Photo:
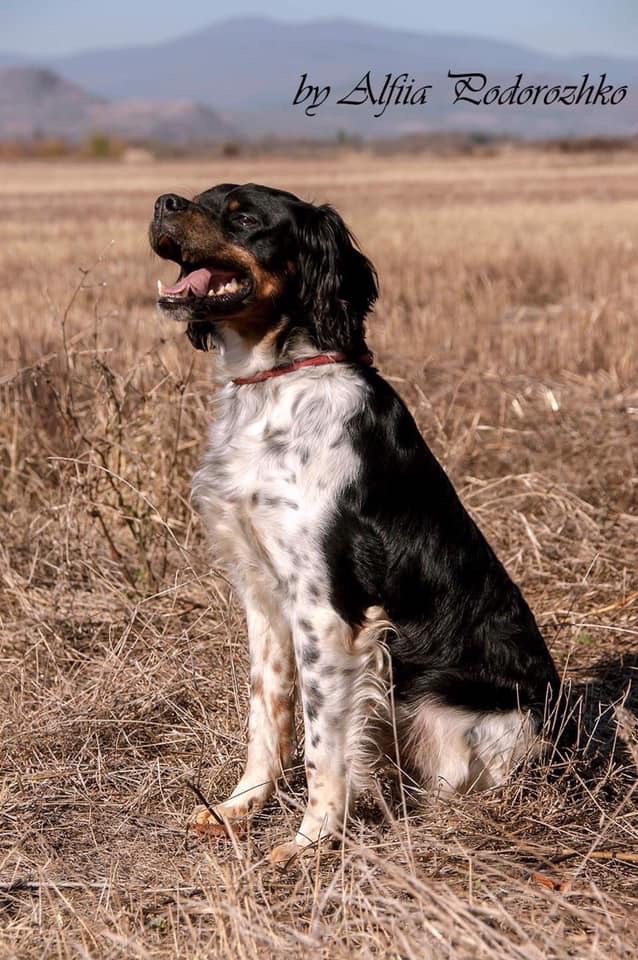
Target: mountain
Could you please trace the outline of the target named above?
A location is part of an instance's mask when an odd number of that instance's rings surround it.
[[[265,17],[241,17],[220,22],[166,42],[151,45],[89,51],[48,59],[46,66],[61,75],[45,96],[47,108],[27,93],[29,108],[20,116],[21,89],[12,109],[12,84],[19,84],[19,67],[5,90],[6,74],[0,85],[0,112],[12,128],[41,129],[55,133],[99,128],[129,137],[176,140],[228,138],[238,131],[249,140],[267,134],[302,137],[333,136],[340,130],[369,137],[436,131],[468,131],[536,137],[583,135],[629,135],[638,133],[638,58],[604,56],[597,54],[558,57],[520,45],[480,37],[408,32],[345,19],[289,23]],[[556,105],[499,106],[453,103],[453,82],[447,72],[485,72],[488,86],[510,87],[520,72],[525,84],[580,84],[585,72],[596,87],[602,72],[616,86],[627,84],[630,92],[618,106]],[[407,73],[417,85],[432,84],[426,105],[388,106],[381,117],[374,116],[380,107],[336,104],[369,70],[377,97],[386,73]],[[305,115],[303,106],[291,105],[304,73],[309,84],[332,87],[329,97],[313,118]],[[18,55],[0,53],[0,66],[25,60]]]
[[[177,98],[192,99],[223,111],[248,138],[268,133],[301,136],[334,135],[337,129],[377,136],[432,130],[480,130],[534,137],[549,136],[635,133],[638,129],[636,102],[638,83],[638,59],[603,56],[595,54],[562,57],[545,54],[526,47],[482,37],[415,33],[343,19],[308,22],[285,22],[263,17],[243,17],[227,20],[159,44],[87,52],[51,59],[50,66],[98,95],[110,97]],[[526,83],[580,83],[584,72],[597,82],[600,74],[606,72],[610,83],[630,85],[629,95],[619,106],[546,106],[506,107],[453,104],[452,83],[447,77],[447,72],[486,72],[491,84],[511,85],[517,73],[524,72]],[[348,92],[368,70],[378,86],[387,72],[406,72],[420,84],[434,84],[426,106],[395,106],[376,119],[370,106],[338,106],[334,101]],[[291,105],[302,75],[307,73],[309,83],[332,86],[332,96],[312,119],[304,115],[302,107]]]
[[[72,139],[79,139],[90,123],[91,116],[102,108],[104,102],[101,98],[90,95],[78,86],[64,79],[48,69],[21,67],[9,67],[0,70],[0,132],[3,139],[28,140],[36,133],[47,135],[64,135]]]
[[[47,68],[13,66],[0,69],[0,140],[29,140],[36,136],[63,137],[71,141],[79,141],[94,132],[120,136],[128,140],[139,141],[151,140],[174,144],[220,140],[235,135],[236,131],[212,110],[190,99],[161,101],[128,100],[110,101],[104,97],[91,94],[81,87]]]

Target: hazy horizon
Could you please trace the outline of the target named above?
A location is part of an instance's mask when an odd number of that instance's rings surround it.
[[[632,0],[611,0],[603,10],[598,0],[582,0],[577,10],[571,4],[560,7],[548,0],[538,0],[533,9],[512,9],[506,0],[498,0],[479,6],[472,0],[458,0],[454,10],[437,4],[419,4],[414,0],[400,0],[393,4],[391,17],[381,0],[354,0],[345,15],[339,0],[324,0],[319,9],[305,10],[304,4],[290,0],[272,0],[268,14],[255,10],[250,0],[218,0],[213,15],[207,0],[190,0],[188,22],[184,22],[181,10],[170,0],[142,0],[133,6],[126,0],[113,0],[107,8],[78,0],[9,0],[0,12],[1,51],[26,58],[61,56],[88,50],[158,44],[232,18],[265,16],[290,22],[304,22],[316,20],[358,20],[383,27],[425,33],[478,36],[529,47],[548,54],[562,55],[593,53],[633,57],[638,49],[638,16]]]

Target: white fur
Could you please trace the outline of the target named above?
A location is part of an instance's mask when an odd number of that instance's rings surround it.
[[[502,784],[513,766],[531,750],[536,740],[534,726],[529,716],[517,710],[487,714],[443,704],[433,700],[424,700],[410,715],[404,714],[399,723],[404,731],[403,758],[426,785],[443,795],[475,789],[485,789]]]
[[[302,844],[342,828],[350,787],[353,746],[346,743],[354,715],[370,697],[361,679],[375,658],[371,644],[353,642],[353,632],[332,607],[322,539],[333,515],[340,490],[356,477],[358,461],[345,432],[347,422],[359,412],[364,401],[364,386],[354,371],[343,365],[301,369],[286,376],[252,385],[227,384],[217,397],[217,418],[211,429],[209,450],[193,484],[194,497],[206,521],[214,553],[228,571],[246,608],[253,672],[263,676],[263,693],[251,697],[250,739],[246,771],[239,786],[219,810],[227,817],[245,812],[246,799],[261,804],[272,791],[277,774],[286,763],[278,746],[283,731],[277,729],[269,703],[282,694],[292,700],[290,676],[273,670],[278,661],[290,662],[292,641],[304,709],[306,737],[305,749],[309,783],[309,805],[296,841]],[[354,699],[351,694],[356,684],[361,693]]]
[[[357,461],[350,446],[342,442],[345,422],[358,412],[363,402],[363,387],[349,368],[327,366],[303,369],[280,378],[251,385],[227,384],[217,397],[217,418],[211,428],[209,446],[203,465],[193,479],[193,495],[206,520],[217,558],[230,563],[230,572],[240,581],[257,576],[275,588],[300,571],[294,555],[303,552],[303,574],[327,580],[319,543],[324,527],[331,517],[339,490],[355,476]],[[281,595],[289,608],[290,596]]]

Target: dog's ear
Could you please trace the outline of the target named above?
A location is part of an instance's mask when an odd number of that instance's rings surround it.
[[[199,350],[206,351],[210,350],[212,345],[213,333],[213,328],[211,324],[206,322],[192,322],[187,324],[186,332],[189,340],[194,347]]]
[[[299,219],[296,232],[299,288],[298,295],[304,316],[313,319],[318,346],[322,349],[333,349],[349,352],[362,350],[364,346],[364,318],[378,297],[377,275],[373,265],[358,249],[354,238],[338,213],[328,204],[304,210]]]

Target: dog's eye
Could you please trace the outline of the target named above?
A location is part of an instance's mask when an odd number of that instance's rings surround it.
[[[232,223],[242,227],[252,227],[257,225],[258,221],[255,217],[248,214],[240,213],[232,215],[231,221]]]

